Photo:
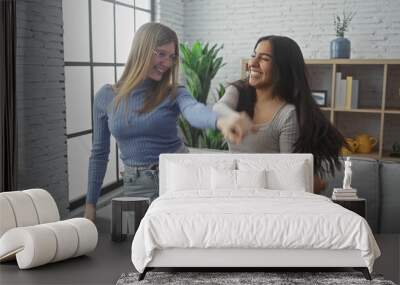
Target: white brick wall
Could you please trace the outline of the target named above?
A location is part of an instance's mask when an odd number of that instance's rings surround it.
[[[179,41],[183,41],[184,31],[184,0],[155,0],[155,21],[166,25],[173,29],[178,35]]]
[[[355,0],[351,1],[321,0],[283,0],[279,1],[265,0],[233,0],[229,1],[221,0],[184,0],[184,41],[192,42],[198,39],[212,43],[225,44],[222,54],[227,65],[218,73],[213,83],[214,88],[218,82],[228,82],[240,78],[240,59],[249,56],[257,39],[262,36],[272,34],[285,35],[291,37],[300,45],[305,58],[329,58],[329,42],[336,37],[333,25],[333,14],[342,13],[343,8],[357,12],[345,36],[351,40],[352,48],[351,58],[400,58],[400,0]]]

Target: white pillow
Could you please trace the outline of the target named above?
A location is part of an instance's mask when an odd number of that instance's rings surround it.
[[[275,190],[303,191],[307,191],[307,189],[311,189],[308,179],[308,166],[306,161],[290,160],[283,160],[269,161],[258,159],[240,159],[237,161],[239,170],[256,171],[256,170],[265,169],[267,178],[267,188]]]
[[[211,168],[211,189],[214,190],[223,189],[233,191],[231,190],[236,190],[236,170],[226,169],[221,169]]]
[[[272,189],[281,190],[297,191],[301,191],[305,192],[307,188],[307,178],[306,165],[304,161],[300,163],[296,163],[292,164],[290,168],[281,169],[277,168],[269,170],[267,173],[268,184],[268,188]]]
[[[173,162],[169,162],[167,166],[168,167],[167,174],[168,172],[167,183],[167,191],[175,191],[198,190],[211,190],[211,168],[222,169],[227,170],[235,168],[235,161],[219,161],[214,163],[214,165],[210,165],[205,162],[199,163],[193,163],[181,161],[177,163]]]
[[[266,173],[265,169],[261,170],[233,170],[219,169],[211,168],[211,186],[212,190],[228,190],[232,191],[235,190],[239,190],[242,188],[267,188],[267,182]]]
[[[261,169],[263,170],[236,170],[236,174],[237,188],[267,188],[267,173],[265,169]]]

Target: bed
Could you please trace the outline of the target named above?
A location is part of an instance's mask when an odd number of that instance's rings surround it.
[[[141,273],[138,279],[143,279],[147,271],[160,267],[235,267],[240,268],[271,267],[351,267],[361,270],[366,278],[370,280],[374,261],[381,254],[366,219],[332,202],[328,197],[313,194],[313,159],[311,154],[226,154],[164,154],[160,156],[160,196],[151,204],[136,233],[132,245],[132,261],[136,269]]]

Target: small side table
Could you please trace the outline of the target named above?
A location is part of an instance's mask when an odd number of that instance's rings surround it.
[[[340,200],[332,199],[333,202],[338,204],[345,208],[354,212],[361,216],[361,217],[366,218],[366,199],[362,198],[354,198],[356,199],[348,200]]]
[[[141,220],[144,216],[150,204],[151,200],[150,198],[142,197],[119,197],[112,199],[112,208],[111,231],[111,237],[113,241],[122,241],[126,238],[126,234],[122,233],[122,218],[123,212],[128,211],[133,211],[135,216],[135,232],[139,226]]]

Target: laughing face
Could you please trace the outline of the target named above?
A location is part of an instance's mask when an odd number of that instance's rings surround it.
[[[177,59],[175,45],[173,42],[157,47],[153,52],[154,53],[152,61],[152,66],[148,74],[148,78],[156,81],[160,81],[165,73],[168,72],[171,67],[175,64]]]
[[[271,45],[269,41],[261,41],[256,47],[248,63],[249,73],[250,73],[249,80],[250,85],[256,88],[269,88],[272,84],[272,49]]]

